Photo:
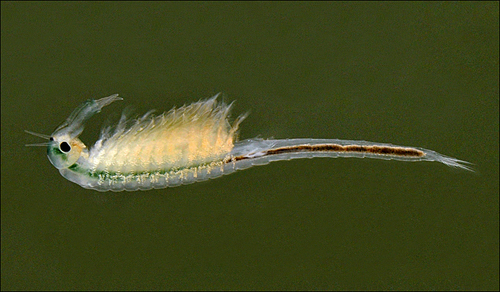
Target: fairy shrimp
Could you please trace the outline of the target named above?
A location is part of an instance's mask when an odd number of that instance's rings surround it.
[[[239,116],[230,124],[229,116],[232,105],[217,100],[218,95],[211,98],[173,109],[160,115],[155,115],[149,112],[135,120],[123,114],[117,125],[104,127],[97,142],[89,149],[78,137],[83,131],[85,122],[104,107],[123,98],[115,94],[96,100],[88,100],[75,109],[71,114],[50,136],[27,131],[27,133],[50,140],[46,143],[30,144],[26,146],[46,146],[49,160],[60,172],[63,177],[85,188],[101,191],[129,191],[165,188],[215,178],[239,170],[276,161],[302,158],[325,157],[351,157],[409,161],[436,161],[446,165],[471,171],[470,163],[440,154],[431,150],[415,147],[399,146],[385,143],[332,139],[252,139],[237,141],[238,127],[246,115]]]

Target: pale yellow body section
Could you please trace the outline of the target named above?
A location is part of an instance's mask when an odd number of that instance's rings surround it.
[[[195,166],[223,159],[233,148],[237,127],[242,118],[237,119],[234,124],[230,125],[227,118],[231,106],[223,103],[218,103],[216,97],[172,110],[167,113],[153,117],[149,113],[138,120],[134,120],[132,125],[126,125],[126,118],[123,117],[116,128],[106,130],[90,151],[88,161],[90,169],[97,171],[105,171],[125,173],[175,169]]]

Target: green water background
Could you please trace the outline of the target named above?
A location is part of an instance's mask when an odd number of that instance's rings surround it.
[[[1,290],[131,289],[138,290],[225,289],[366,289],[499,290],[499,2],[368,3],[364,2],[221,3],[103,2],[1,2]],[[49,134],[84,100],[118,93],[126,99],[109,106],[91,120],[81,138],[89,147],[97,139],[101,125],[111,116],[114,122],[125,107],[132,104],[139,114],[151,109],[162,111],[214,95],[222,91],[227,101],[236,100],[233,117],[250,110],[250,115],[241,126],[240,138],[264,137],[285,138],[295,137],[357,139],[428,148],[475,164],[476,173],[452,169],[438,163],[413,163],[367,159],[308,159],[273,163],[209,181],[173,188],[143,192],[100,193],[82,188],[64,179],[46,158],[45,149],[23,147],[42,140],[23,133],[23,129]]]

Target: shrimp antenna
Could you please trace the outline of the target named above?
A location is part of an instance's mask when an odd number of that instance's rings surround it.
[[[33,132],[31,131],[25,130],[26,133],[39,137],[45,139],[49,140],[51,136],[49,135],[42,134]]]
[[[25,131],[26,133],[45,139],[50,140],[51,136],[43,134],[33,132],[26,130]],[[44,142],[42,143],[27,144],[24,146],[41,146],[45,147],[49,145],[49,142]]]
[[[49,145],[49,143],[47,142],[42,143],[28,144],[26,144],[24,145],[28,147],[33,146],[41,146],[45,147]]]

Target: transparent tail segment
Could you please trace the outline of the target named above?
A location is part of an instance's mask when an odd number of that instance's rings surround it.
[[[295,159],[302,158],[327,157],[331,158],[344,157],[371,158],[389,160],[412,161],[434,161],[439,162],[451,167],[464,169],[470,171],[474,171],[469,162],[443,155],[431,150],[417,147],[398,146],[386,143],[332,139],[291,139],[273,140],[253,139],[240,142],[236,144],[231,153],[233,163],[238,169],[245,168],[255,165],[262,165],[274,161]]]

